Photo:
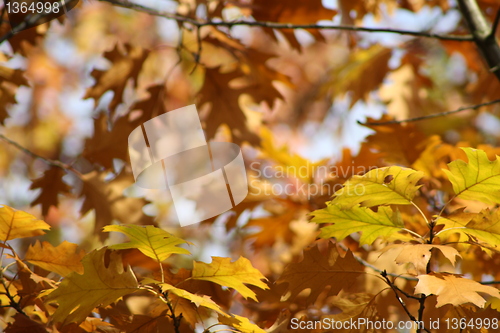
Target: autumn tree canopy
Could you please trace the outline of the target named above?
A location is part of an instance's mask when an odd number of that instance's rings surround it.
[[[7,0],[3,2],[0,29],[0,303],[1,329],[7,333],[26,332],[127,332],[241,332],[245,333],[320,332],[498,332],[500,327],[500,115],[500,52],[499,41],[500,2],[491,0],[420,1],[362,0],[255,0],[61,1]],[[220,200],[207,184],[179,199],[173,186],[147,190],[136,184],[131,146],[134,133],[145,136],[137,154],[156,155],[145,124],[189,105],[195,105],[208,160],[217,155],[210,144],[221,142],[241,153],[241,164],[248,194],[235,201],[234,176],[225,165],[211,165],[231,198],[232,208],[195,224],[180,227],[180,220],[194,218],[198,210],[207,211]],[[197,158],[158,161],[158,170],[175,169],[174,175],[198,171]],[[158,140],[167,136],[167,127],[158,130]]]

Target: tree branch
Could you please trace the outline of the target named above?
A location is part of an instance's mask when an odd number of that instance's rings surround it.
[[[18,143],[8,138],[2,134],[0,134],[0,139],[15,147],[20,150],[34,158],[42,160],[42,161],[51,166],[57,167],[67,171],[71,171],[72,172],[80,178],[82,177],[82,174],[72,166],[68,164],[63,163],[57,160],[54,160],[43,157],[37,154],[22,146]]]
[[[500,103],[500,98],[495,100],[491,101],[470,106],[462,107],[458,109],[449,111],[442,112],[434,114],[423,116],[401,120],[394,120],[382,122],[372,122],[364,123],[357,121],[359,125],[379,126],[412,122],[430,119],[440,117],[446,116],[452,114],[457,113],[468,110],[476,110],[481,107],[495,104]]]
[[[126,0],[99,0],[97,1],[107,2],[112,4],[118,6],[142,12],[152,15],[175,20],[179,22],[188,23],[199,28],[206,26],[212,26],[216,27],[220,26],[227,27],[231,27],[241,25],[255,27],[262,27],[276,29],[305,29],[328,30],[338,30],[362,32],[368,32],[391,33],[444,40],[461,41],[474,41],[473,35],[444,35],[427,32],[422,32],[396,29],[386,28],[369,28],[352,26],[338,25],[306,24],[298,24],[243,20],[239,21],[202,21],[187,17],[163,11],[159,11],[148,7],[130,2]]]
[[[13,27],[12,26],[10,31],[4,35],[0,37],[0,44],[14,36],[18,32],[37,25],[37,22],[41,19],[53,13],[50,11],[46,12],[42,10],[42,13],[33,14],[31,15],[27,15],[25,19],[19,24]],[[77,0],[67,0],[63,3],[62,1],[54,2],[60,4],[65,6],[60,6],[60,8],[64,8],[71,3]],[[6,7],[4,6],[2,9],[2,19],[3,17],[3,13]]]
[[[494,73],[498,80],[500,81],[500,47],[496,40],[494,30],[496,30],[496,25],[498,21],[498,17],[495,21],[492,28],[490,28],[476,1],[474,0],[458,0],[459,7],[464,19],[466,22],[477,46],[482,56],[485,60],[489,68],[490,72]]]

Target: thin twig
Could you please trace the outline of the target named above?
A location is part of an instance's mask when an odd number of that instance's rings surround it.
[[[404,310],[405,312],[412,321],[418,324],[422,322],[421,321],[414,317],[410,312],[406,306],[405,302],[402,300],[398,293],[398,289],[392,282],[388,277],[388,273],[384,270],[381,274],[383,278],[384,278],[386,282],[391,288],[395,294],[396,297],[398,301]],[[431,333],[425,326],[423,328],[426,332]]]
[[[368,32],[391,33],[444,40],[459,41],[474,41],[473,35],[444,35],[421,31],[414,31],[386,28],[369,28],[352,26],[338,25],[308,24],[299,24],[256,21],[241,20],[237,21],[203,21],[163,11],[156,10],[145,6],[130,2],[126,0],[122,1],[116,0],[99,0],[97,1],[107,2],[118,6],[143,12],[153,15],[175,20],[179,22],[188,23],[197,27],[210,26],[218,27],[216,26],[230,27],[241,25],[255,27],[260,27],[276,29],[304,29],[327,30],[338,30],[362,32]]]
[[[14,36],[18,32],[29,28],[38,25],[39,20],[54,13],[51,11],[46,12],[45,10],[40,13],[32,14],[26,16],[24,20],[17,25],[11,28],[9,32],[4,35],[0,37],[0,44]],[[63,3],[62,1],[58,2],[53,2],[59,4],[59,8],[61,8],[61,5],[67,6],[73,2],[78,0],[67,0]]]
[[[500,103],[500,98],[495,100],[491,101],[470,106],[462,107],[458,109],[429,115],[412,118],[401,120],[394,120],[382,122],[373,122],[363,123],[358,120],[358,124],[362,125],[379,126],[387,125],[404,123],[425,120],[434,118],[446,116],[452,114],[457,113],[468,110],[476,110],[481,107],[495,104]]]
[[[80,178],[83,176],[81,173],[72,166],[61,162],[61,161],[46,158],[37,154],[22,146],[18,143],[8,138],[2,134],[0,134],[0,139],[4,140],[4,141],[20,150],[34,158],[42,160],[42,161],[51,166],[57,167],[72,172]]]

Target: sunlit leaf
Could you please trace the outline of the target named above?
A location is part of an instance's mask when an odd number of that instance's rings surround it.
[[[458,197],[469,200],[477,200],[489,204],[500,204],[500,157],[496,156],[495,161],[490,161],[484,151],[467,147],[461,149],[466,153],[468,159],[468,163],[461,160],[454,161],[448,164],[450,170],[444,170],[453,185],[453,190]]]
[[[0,205],[0,240],[5,241],[17,238],[31,237],[41,235],[45,233],[43,230],[48,230],[51,228],[48,224],[32,215],[23,211],[17,210],[5,205]]]
[[[241,257],[232,263],[230,258],[212,257],[212,261],[210,264],[195,261],[192,274],[192,279],[210,281],[226,287],[232,288],[239,292],[243,297],[252,299],[257,301],[255,293],[244,284],[246,284],[258,287],[262,289],[268,289],[268,286],[261,280],[267,280],[260,271],[253,267],[248,259]]]
[[[84,273],[81,275],[75,272],[70,274],[64,278],[58,288],[50,293],[46,301],[49,303],[57,302],[59,306],[53,316],[53,321],[65,324],[72,322],[81,323],[90,313],[95,307],[108,305],[125,295],[132,293],[138,289],[138,284],[134,273],[128,268],[124,268],[122,263],[121,256],[115,252],[109,253],[109,263],[106,257],[108,249],[103,248],[102,249],[93,251],[85,256],[82,261],[84,268]]]
[[[378,205],[384,205],[395,204],[406,205],[411,203],[419,188],[416,184],[423,177],[424,173],[410,169],[396,166],[391,167],[385,167],[371,170],[362,176],[354,176],[344,184],[343,188],[335,192],[335,198],[332,202],[333,205],[337,205],[342,209],[348,209],[358,204],[362,206],[370,207]]]
[[[125,234],[130,238],[130,242],[113,245],[108,248],[115,249],[125,249],[136,248],[149,257],[159,262],[163,261],[168,258],[171,254],[177,253],[180,254],[190,254],[189,250],[176,246],[182,244],[186,244],[189,243],[159,228],[152,226],[120,225],[108,225],[103,228],[103,231],[108,232],[119,232]]]
[[[84,250],[77,250],[78,245],[64,241],[56,247],[47,242],[43,242],[41,243],[37,241],[34,245],[30,245],[24,258],[25,260],[46,270],[54,272],[62,276],[65,276],[73,272],[81,274],[83,273],[83,266],[81,261],[85,254]]]

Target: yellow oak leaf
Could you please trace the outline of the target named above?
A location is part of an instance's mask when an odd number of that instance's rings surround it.
[[[468,159],[468,163],[461,160],[454,161],[448,164],[449,170],[444,170],[453,186],[453,189],[457,197],[468,200],[476,200],[488,204],[500,204],[500,158],[498,155],[494,161],[490,161],[485,151],[463,146],[462,150],[466,153]]]
[[[334,223],[331,225],[322,227],[319,237],[326,239],[334,237],[339,241],[352,234],[357,232],[361,232],[360,245],[366,244],[371,245],[376,239],[380,237],[386,240],[405,240],[409,241],[413,238],[409,235],[400,233],[405,227],[398,211],[394,211],[389,207],[380,206],[376,212],[366,207],[354,206],[348,210],[342,210],[336,205],[329,202],[326,208],[315,211],[311,213],[314,217],[311,221],[319,224],[324,223]]]
[[[45,222],[26,212],[14,209],[5,205],[0,205],[0,240],[5,241],[17,238],[31,237],[41,235],[45,233],[43,230],[49,230],[50,226]]]
[[[291,292],[290,299],[291,301],[301,292],[309,287],[311,291],[306,300],[307,304],[313,303],[322,292],[330,285],[329,295],[336,295],[344,288],[350,287],[356,282],[356,278],[364,272],[364,268],[354,257],[352,252],[348,251],[344,257],[339,254],[334,244],[330,243],[327,255],[325,255],[320,252],[317,246],[304,250],[304,259],[298,263],[293,263],[286,266],[282,275],[277,281],[278,284],[284,283],[288,283],[287,292]]]
[[[500,246],[500,211],[496,210],[492,211],[486,208],[479,213],[467,213],[462,210],[459,210],[446,217],[439,217],[437,220],[437,225],[444,225],[444,228],[435,235],[443,240],[447,239],[451,234],[459,234],[459,242],[466,242],[472,239],[476,245],[484,245],[484,248],[492,247],[495,248]]]
[[[79,323],[83,322],[93,309],[98,306],[106,306],[114,302],[122,296],[135,292],[138,288],[138,284],[135,276],[131,269],[123,267],[121,256],[116,252],[107,253],[107,247],[88,253],[82,260],[84,271],[82,275],[75,272],[71,273],[64,278],[58,288],[51,292],[45,301],[49,303],[57,302],[59,306],[53,316],[54,322],[60,322],[64,325],[73,322]]]
[[[500,297],[500,291],[494,287],[483,285],[478,282],[456,275],[448,273],[431,273],[433,274],[419,275],[418,277],[419,281],[415,288],[415,293],[428,295],[433,294],[437,296],[437,307],[449,304],[456,306],[467,303],[472,303],[482,309],[487,301],[478,293],[483,293],[498,298]]]
[[[261,280],[267,280],[260,271],[253,267],[248,259],[241,257],[232,263],[230,258],[216,257],[212,257],[212,263],[194,262],[194,265],[191,279],[208,281],[216,283],[220,285],[235,289],[237,291],[245,298],[250,298],[257,301],[256,294],[244,284],[252,285],[263,289],[268,289],[269,287]]]
[[[422,172],[396,166],[386,167],[374,169],[361,176],[355,175],[345,183],[343,188],[335,192],[335,198],[331,203],[337,205],[342,209],[348,209],[358,204],[369,207],[380,205],[398,204],[403,205],[411,204],[420,186],[415,184],[423,177],[424,173]]]
[[[65,276],[73,272],[83,274],[83,267],[81,261],[85,254],[84,250],[77,250],[78,245],[65,241],[56,247],[47,242],[43,242],[41,243],[37,241],[34,245],[30,245],[27,251],[24,259],[31,263],[48,271],[54,272],[62,276]]]
[[[222,315],[227,316],[227,314],[223,311],[219,305],[212,300],[209,296],[203,295],[197,295],[190,292],[186,290],[178,288],[170,284],[161,282],[150,278],[146,278],[141,281],[141,283],[146,284],[155,284],[161,287],[162,292],[168,292],[176,295],[177,296],[188,300],[195,304],[198,307],[204,307],[215,311]]]
[[[219,316],[219,320],[222,324],[236,328],[238,332],[245,333],[266,333],[266,331],[262,329],[258,326],[250,321],[248,318],[240,316],[233,314],[229,316]]]
[[[431,257],[431,250],[434,248],[439,250],[452,264],[454,266],[456,262],[456,256],[461,257],[457,250],[450,246],[426,244],[391,244],[381,250],[382,254],[388,251],[398,251],[399,253],[395,259],[395,262],[399,265],[407,263],[411,263],[415,268],[419,274],[424,274],[428,263]]]
[[[176,246],[188,242],[169,233],[159,228],[152,226],[120,225],[108,225],[103,228],[103,231],[108,232],[114,231],[123,233],[130,238],[130,242],[112,245],[108,248],[115,249],[125,249],[136,248],[149,257],[159,262],[166,260],[170,255],[175,253],[184,254],[190,254],[189,250]]]

